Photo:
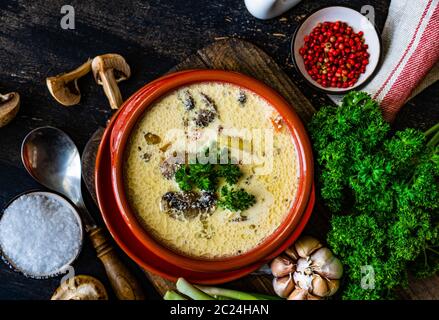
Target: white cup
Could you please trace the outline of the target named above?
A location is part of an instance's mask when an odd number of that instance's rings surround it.
[[[244,0],[247,8],[250,13],[257,18],[262,19],[270,19],[280,15],[290,9],[302,0]]]

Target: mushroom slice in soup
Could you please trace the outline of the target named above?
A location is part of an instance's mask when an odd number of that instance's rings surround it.
[[[189,111],[195,108],[195,103],[193,97],[189,91],[187,90],[185,90],[180,96],[179,98],[182,102],[184,106],[186,111]]]
[[[214,121],[217,116],[217,108],[213,99],[204,93],[201,93],[201,99],[204,105],[204,107],[199,109],[195,118],[194,119],[195,125],[198,127],[203,128],[207,127],[210,123]]]
[[[173,178],[175,174],[175,173],[181,166],[181,165],[185,163],[185,158],[186,158],[184,154],[175,154],[171,156],[162,161],[159,166],[161,174],[167,179],[169,180]]]
[[[196,126],[202,128],[206,127],[212,122],[213,122],[216,116],[217,115],[215,110],[203,109],[202,109],[197,112],[197,116],[194,119]]]
[[[190,191],[188,192],[173,192],[171,191],[164,194],[161,199],[160,210],[168,214],[172,217],[179,220],[192,219],[202,214],[213,212],[216,208],[216,195],[211,192],[204,192],[198,193]]]

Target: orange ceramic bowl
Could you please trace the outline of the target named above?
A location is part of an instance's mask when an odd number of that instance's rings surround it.
[[[307,208],[295,230],[275,252],[273,256],[268,256],[264,259],[259,261],[254,264],[230,271],[214,272],[197,272],[185,269],[168,261],[161,258],[144,246],[128,227],[121,213],[117,209],[117,205],[113,193],[111,179],[111,162],[109,148],[109,142],[113,124],[115,119],[115,116],[108,126],[102,138],[96,158],[96,166],[95,177],[97,198],[101,214],[106,225],[111,235],[124,252],[140,266],[144,269],[171,281],[175,282],[180,276],[192,283],[210,285],[218,284],[232,281],[242,277],[254,271],[290,246],[300,235],[309,220],[313,207],[315,199],[314,188],[313,188]]]
[[[235,270],[255,263],[277,253],[286,240],[295,241],[290,236],[300,221],[309,201],[313,182],[313,163],[311,145],[305,129],[301,121],[290,105],[276,92],[261,82],[247,76],[238,73],[218,70],[191,70],[176,73],[162,77],[147,85],[141,89],[125,102],[115,120],[110,139],[111,179],[116,202],[125,222],[129,228],[142,244],[161,258],[183,268],[199,272],[213,272]],[[183,255],[165,246],[149,234],[140,223],[130,207],[125,192],[123,172],[124,151],[132,130],[139,119],[156,100],[180,87],[189,85],[198,82],[221,82],[230,83],[248,89],[264,99],[279,112],[292,135],[298,157],[299,171],[299,184],[294,202],[283,222],[274,233],[267,237],[263,242],[253,249],[240,255],[215,259],[202,259]]]

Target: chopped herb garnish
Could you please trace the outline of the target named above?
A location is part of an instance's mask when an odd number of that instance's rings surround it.
[[[236,184],[242,175],[242,173],[239,168],[238,166],[239,165],[227,163],[229,164],[223,164],[219,165],[217,169],[217,173],[218,177],[222,177],[225,178],[226,182],[229,184]]]
[[[249,208],[255,204],[256,200],[254,195],[248,193],[242,188],[237,190],[224,186],[221,190],[221,199],[218,203],[220,207],[227,209],[231,211],[243,211]]]
[[[236,184],[242,175],[242,173],[238,165],[230,163],[230,157],[228,163],[224,164],[217,164],[217,165],[209,163],[203,164],[198,162],[189,164],[182,167],[175,173],[175,178],[180,188],[184,191],[188,191],[195,187],[201,190],[208,191],[213,191],[216,189],[218,182],[218,178],[224,178],[229,185]],[[204,153],[205,157],[209,155],[208,148]],[[220,156],[218,154],[218,162]]]
[[[209,163],[203,164],[198,162],[182,165],[175,173],[175,179],[179,187],[183,191],[191,191],[194,189],[198,189],[202,191],[207,191],[214,195],[219,192],[222,198],[220,201],[222,207],[234,211],[242,211],[252,206],[256,201],[254,196],[248,193],[243,189],[230,189],[226,186],[223,187],[220,193],[218,189],[217,191],[219,178],[223,178],[229,186],[234,185],[239,181],[243,174],[237,164],[230,163],[230,155],[229,158],[229,163],[223,164],[213,164]],[[206,157],[208,154],[208,150],[206,150],[205,155]],[[218,154],[217,160],[219,160],[220,154]]]
[[[181,166],[175,173],[175,177],[176,181],[178,184],[180,189],[184,191],[190,191],[192,188],[191,181],[190,177],[187,172],[187,168],[185,166]]]
[[[213,164],[204,164],[196,163],[194,164],[190,164],[186,166],[181,167],[175,174],[175,178],[181,190],[186,191],[190,191],[194,186],[201,190],[208,191],[213,191],[216,186],[216,177]]]
[[[216,178],[213,165],[208,163],[206,164],[201,164],[198,163],[194,164],[189,164],[189,171],[195,185],[195,186],[201,190],[207,191],[211,191],[215,189],[216,183]]]

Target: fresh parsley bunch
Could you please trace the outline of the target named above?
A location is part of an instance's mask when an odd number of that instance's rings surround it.
[[[389,124],[384,121],[378,105],[369,95],[363,92],[351,92],[345,96],[340,107],[323,107],[313,118],[309,126],[317,161],[320,194],[328,208],[334,213],[328,238],[329,244],[345,265],[347,279],[343,297],[347,299],[372,299],[389,298],[393,296],[395,287],[407,285],[407,273],[409,269],[419,276],[427,276],[439,271],[439,123],[425,133],[414,129],[408,129],[392,133]],[[365,275],[362,271],[367,266],[372,266],[374,273],[373,286],[365,289],[361,285]]]

